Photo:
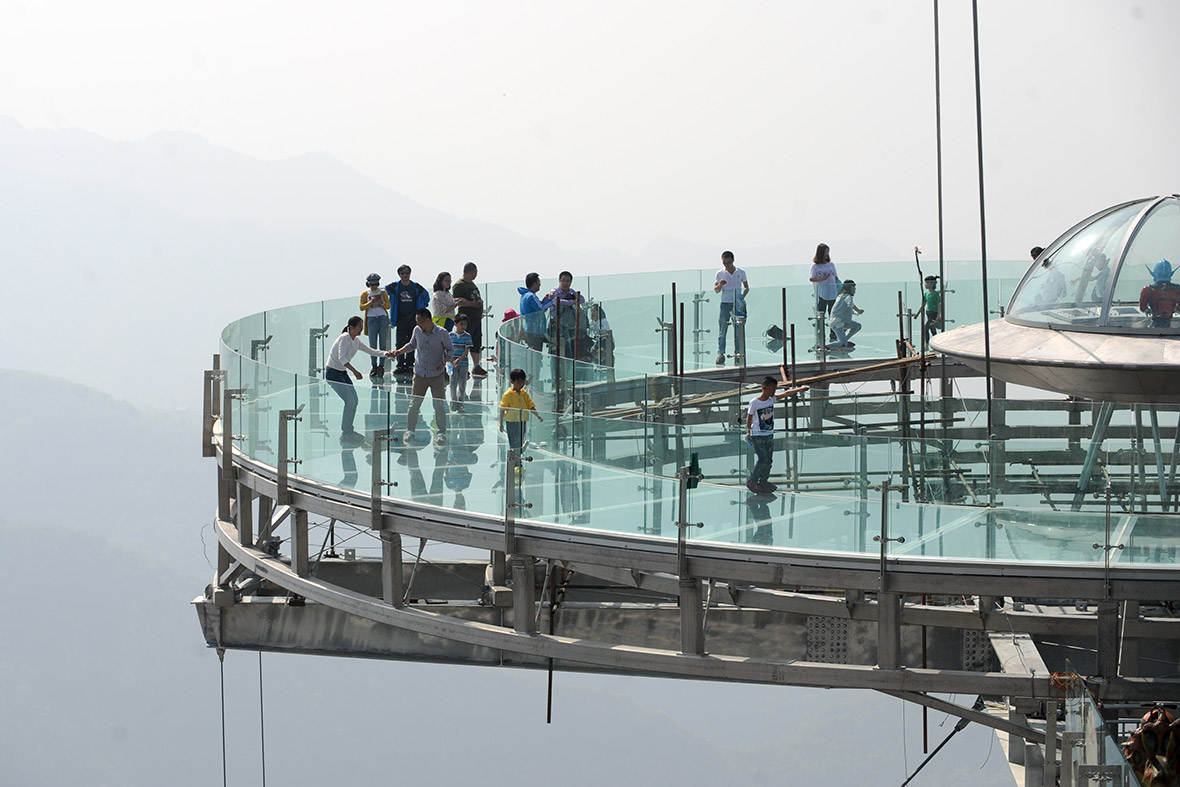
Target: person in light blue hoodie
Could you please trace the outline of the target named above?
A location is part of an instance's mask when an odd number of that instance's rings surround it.
[[[553,308],[554,302],[551,293],[543,297],[538,296],[541,286],[541,280],[538,273],[532,272],[525,277],[525,286],[517,288],[520,295],[520,314],[523,318],[525,344],[532,350],[537,352],[542,351],[547,334],[547,316],[545,312]]]

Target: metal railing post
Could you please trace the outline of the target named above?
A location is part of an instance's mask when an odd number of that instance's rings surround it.
[[[222,437],[222,450],[218,489],[219,495],[218,516],[221,521],[232,521],[231,503],[234,477],[233,456],[235,436],[233,432],[233,411],[232,402],[236,395],[240,393],[240,389],[223,388],[222,395],[222,412],[221,417]]]
[[[280,410],[279,418],[278,450],[276,470],[277,474],[277,485],[276,504],[281,505],[289,505],[291,501],[289,491],[289,466],[298,466],[302,460],[289,458],[289,444],[288,423],[292,421],[297,422],[303,421],[299,414],[303,408],[302,404],[296,409],[288,409]]]
[[[219,414],[220,407],[218,406],[219,390],[219,383],[223,377],[224,373],[216,369],[205,371],[204,376],[203,406],[202,419],[202,456],[207,458],[216,456],[216,447],[213,439],[215,421]]]
[[[904,537],[890,538],[888,534],[888,497],[891,480],[886,478],[881,485],[882,504],[881,519],[881,534],[872,539],[880,544],[880,582],[878,596],[878,668],[883,669],[900,669],[900,595],[889,591],[887,567],[887,544],[892,541],[905,543]]]
[[[688,481],[692,478],[699,480],[702,476],[691,476],[688,466],[681,466],[677,472],[679,491],[678,502],[677,539],[677,561],[679,580],[679,603],[681,622],[681,636],[682,652],[687,655],[701,655],[705,654],[702,600],[700,580],[690,575],[687,551],[687,536],[686,531],[688,527],[703,527],[703,522],[691,523],[687,521]]]

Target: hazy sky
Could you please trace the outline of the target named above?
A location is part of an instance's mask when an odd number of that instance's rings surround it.
[[[807,239],[875,238],[903,255],[917,242],[936,254],[932,0],[713,3],[696,0],[621,2],[219,2],[187,4],[118,0],[100,3],[0,1],[0,111],[33,128],[81,128],[118,140],[140,139],[158,130],[190,130],[218,145],[268,159],[322,150],[421,203],[461,216],[480,218],[575,251],[611,247],[637,253],[653,239],[669,236],[740,249]],[[990,257],[1016,259],[1088,215],[1117,201],[1177,190],[1180,152],[1173,139],[1180,117],[1171,77],[1180,3],[1082,0],[990,0],[981,6],[984,129]],[[979,250],[970,3],[941,2],[947,249]]]

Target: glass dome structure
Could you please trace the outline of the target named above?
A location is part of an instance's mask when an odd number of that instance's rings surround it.
[[[1180,269],[1180,195],[1167,195],[1136,200],[1110,207],[1078,223],[1041,252],[1013,294],[1006,317],[1011,323],[1064,330],[1124,334],[1180,334],[1180,308],[1176,308],[1176,319],[1172,320],[1172,309],[1166,302],[1180,300],[1180,286],[1176,286],[1176,297],[1165,283],[1173,278],[1180,285],[1180,274],[1172,277],[1171,272]],[[1157,284],[1153,269],[1163,280]],[[1161,260],[1169,260],[1169,265],[1159,266]]]

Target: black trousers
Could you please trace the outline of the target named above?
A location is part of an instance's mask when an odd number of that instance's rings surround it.
[[[397,318],[395,348],[400,348],[409,342],[416,324],[416,318],[414,313],[408,314],[399,314]],[[395,370],[407,371],[412,370],[414,363],[414,353],[412,350],[398,357]]]

